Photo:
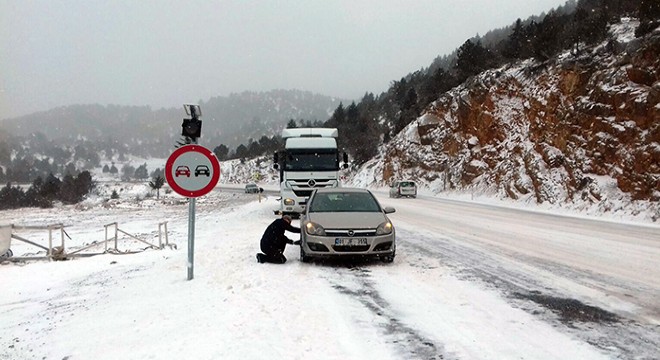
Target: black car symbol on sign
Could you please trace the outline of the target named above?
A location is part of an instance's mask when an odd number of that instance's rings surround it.
[[[203,174],[203,175],[210,176],[210,171],[207,165],[198,165],[195,169],[195,175],[196,177]]]
[[[190,177],[190,169],[186,166],[178,166],[175,171],[175,177],[183,176]]]

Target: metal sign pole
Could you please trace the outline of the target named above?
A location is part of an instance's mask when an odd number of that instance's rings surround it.
[[[193,277],[194,257],[194,241],[195,219],[195,208],[196,198],[189,198],[189,210],[188,233],[188,262],[187,266],[188,270],[188,275],[187,279],[192,281]]]
[[[189,199],[189,204],[188,243],[188,275],[187,280],[193,280],[194,262],[194,247],[195,213],[195,209],[196,199],[197,198],[193,197]],[[197,144],[197,140],[193,138],[191,143],[195,145]]]
[[[186,145],[178,147],[168,158],[165,169],[165,174],[167,182],[176,193],[189,199],[188,244],[187,280],[192,280],[194,276],[194,247],[195,225],[195,213],[196,197],[202,196],[210,192],[218,183],[220,176],[220,165],[215,154],[207,148],[197,145],[197,140],[201,135],[201,110],[198,105],[184,104],[184,108],[191,119],[183,119],[181,135],[186,138]],[[191,178],[192,168],[194,172],[194,178]]]

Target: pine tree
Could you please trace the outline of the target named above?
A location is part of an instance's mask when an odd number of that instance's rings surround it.
[[[521,59],[525,57],[523,51],[526,40],[525,30],[522,24],[522,20],[518,18],[511,33],[506,41],[503,52],[504,57],[511,59]]]
[[[467,40],[459,49],[457,55],[457,67],[459,78],[461,82],[469,77],[477,74],[489,68],[491,63],[491,55],[489,50],[483,47],[480,41],[472,42],[471,40]]]
[[[325,123],[329,127],[339,127],[344,123],[345,119],[345,113],[343,103],[340,102],[340,103],[333,113],[329,120]]]
[[[294,119],[290,119],[286,126],[286,128],[296,128],[298,127],[296,121]]]
[[[7,183],[7,184],[4,188],[0,190],[0,210],[5,209],[12,209],[21,207],[24,202],[25,196],[25,192],[18,186],[12,187],[11,183]]]
[[[41,189],[40,195],[50,200],[56,199],[61,187],[61,183],[60,179],[54,176],[51,172],[47,177]]]
[[[134,173],[134,177],[141,180],[148,178],[149,175],[148,174],[147,164],[145,162],[144,164],[139,166],[135,171]]]
[[[135,168],[129,164],[124,164],[121,171],[122,174],[121,179],[125,181],[129,181],[134,177],[135,173]]]
[[[226,160],[229,152],[229,150],[226,145],[222,144],[216,147],[215,147],[213,151],[216,156],[218,160],[222,161]]]

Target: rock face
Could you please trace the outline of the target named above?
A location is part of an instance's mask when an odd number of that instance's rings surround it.
[[[611,40],[578,56],[566,53],[544,64],[529,61],[482,73],[443,95],[386,146],[381,159],[366,166],[382,172],[382,185],[387,184],[394,178],[414,178],[435,191],[446,189],[477,189],[513,199],[531,198],[540,203],[559,203],[572,202],[603,203],[605,207],[613,207],[615,201],[644,201],[657,208],[660,195],[660,30],[644,38],[625,41],[613,34]]]

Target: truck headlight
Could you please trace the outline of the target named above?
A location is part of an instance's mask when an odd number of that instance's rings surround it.
[[[293,199],[287,198],[285,199],[284,200],[284,205],[294,205],[295,203],[295,201]]]
[[[384,235],[389,234],[392,232],[393,228],[393,226],[391,222],[387,221],[383,223],[382,223],[377,227],[376,231],[376,235]]]
[[[313,222],[307,222],[305,225],[305,229],[307,234],[311,235],[324,236],[326,235],[324,228],[320,225]]]

